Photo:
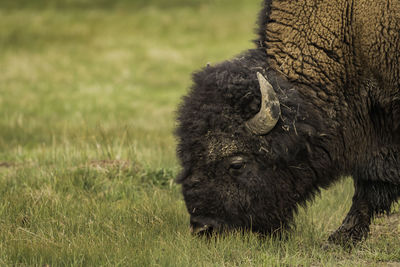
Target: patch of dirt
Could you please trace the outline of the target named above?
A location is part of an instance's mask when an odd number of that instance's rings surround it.
[[[128,169],[133,166],[132,162],[124,160],[91,160],[88,164],[90,167],[101,170],[102,169],[116,169],[114,168],[123,169]]]
[[[17,164],[10,162],[0,162],[0,168],[10,168],[15,166]]]
[[[377,236],[388,235],[392,236],[396,235],[399,236],[400,234],[400,211],[396,211],[398,212],[394,212],[387,216],[388,215],[381,216],[375,219],[375,220],[371,225],[370,237],[371,236]]]

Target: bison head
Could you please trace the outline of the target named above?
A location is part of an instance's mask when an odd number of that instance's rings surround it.
[[[176,133],[178,140],[178,154],[182,167],[182,171],[177,181],[182,184],[182,191],[190,217],[192,232],[205,234],[230,229],[248,229],[263,233],[269,233],[288,226],[298,203],[304,202],[317,186],[314,182],[317,174],[310,162],[312,155],[309,144],[315,133],[315,123],[305,123],[312,110],[300,97],[298,91],[287,81],[268,69],[263,52],[252,51],[232,61],[225,62],[214,67],[209,66],[194,75],[194,87],[184,99],[178,113],[178,127]]]

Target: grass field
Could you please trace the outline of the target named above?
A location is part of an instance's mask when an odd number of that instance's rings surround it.
[[[255,235],[234,233],[209,241],[191,236],[189,232],[188,217],[179,187],[173,181],[179,169],[175,155],[175,141],[173,135],[175,111],[180,99],[190,85],[190,73],[209,62],[218,62],[251,47],[259,1],[219,0],[138,0],[39,0],[35,1],[2,0],[0,6],[0,266],[280,266],[400,266],[400,217],[396,211],[393,217],[376,219],[369,239],[350,252],[334,246],[325,247],[327,236],[339,225],[350,205],[353,189],[349,178],[322,193],[307,210],[301,210],[296,219],[298,227],[284,240],[260,239]]]

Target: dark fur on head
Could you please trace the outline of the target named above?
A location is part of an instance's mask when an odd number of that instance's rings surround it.
[[[213,220],[213,224],[230,228],[242,227],[265,233],[270,232],[289,225],[298,204],[302,204],[316,193],[321,186],[326,186],[333,181],[330,178],[336,170],[332,158],[325,152],[331,150],[325,147],[324,137],[329,136],[323,126],[320,111],[302,97],[297,88],[266,65],[264,49],[255,49],[247,52],[230,61],[224,62],[214,67],[207,67],[194,75],[194,86],[180,107],[176,134],[179,138],[178,154],[183,170],[177,181],[183,185],[183,191],[188,210],[193,219]],[[264,136],[256,136],[247,130],[244,123],[258,112],[260,105],[260,92],[256,72],[262,72],[268,79],[278,94],[282,111],[281,118],[272,133]],[[229,172],[229,160],[236,156],[246,157],[246,174],[234,175]]]

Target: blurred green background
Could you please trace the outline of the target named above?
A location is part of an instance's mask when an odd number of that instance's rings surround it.
[[[51,145],[55,142],[87,145],[96,143],[99,138],[106,138],[115,145],[121,140],[136,150],[135,155],[140,161],[153,166],[171,167],[176,165],[174,154],[174,140],[171,133],[174,126],[174,112],[180,97],[190,85],[190,73],[207,63],[222,60],[250,46],[259,1],[252,1],[243,6],[237,1],[186,1],[182,0],[168,1],[120,1],[56,0],[18,1],[2,0],[0,6],[0,14],[2,21],[0,28],[0,68],[1,112],[4,116],[0,123],[2,134],[0,141],[0,151],[12,150],[19,146],[29,149]]]
[[[296,219],[297,227],[285,240],[260,239],[252,233],[242,236],[238,233],[216,238],[212,242],[192,237],[189,232],[188,217],[179,186],[173,182],[179,168],[175,154],[175,112],[182,96],[190,86],[191,73],[210,62],[215,63],[231,57],[245,49],[251,48],[261,0],[135,0],[0,0],[0,266],[9,266],[279,266],[357,266],[391,264],[400,261],[398,217],[378,219],[369,240],[350,253],[340,247],[324,247],[327,235],[338,226],[349,207],[353,189],[350,181],[346,180],[327,191],[307,210],[302,209]]]

